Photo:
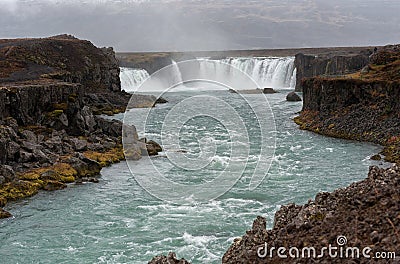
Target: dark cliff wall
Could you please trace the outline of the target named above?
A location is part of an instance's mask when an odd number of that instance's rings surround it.
[[[121,67],[145,69],[150,75],[166,66],[170,65],[172,58],[170,54],[166,53],[120,53],[116,55]]]
[[[387,146],[389,138],[400,136],[400,124],[399,120],[400,114],[400,82],[396,81],[344,79],[330,79],[315,77],[309,79],[303,80],[303,108],[300,116],[294,120],[299,124],[301,129],[307,129],[325,135],[334,137],[373,142]],[[393,162],[398,160],[397,155],[396,158],[387,157],[387,160]]]
[[[112,48],[97,48],[91,42],[77,39],[71,36],[65,35],[62,35],[53,37],[40,39],[22,39],[0,40],[0,82],[11,82],[30,81],[40,79],[55,79],[67,82],[79,83],[85,86],[89,90],[99,90],[120,91],[119,66],[114,52]]]
[[[303,106],[303,110],[317,111],[321,114],[329,114],[333,111],[339,111],[353,105],[359,105],[364,107],[371,106],[378,107],[381,103],[385,108],[389,108],[393,111],[398,111],[400,108],[400,101],[397,99],[400,98],[400,85],[398,82],[374,81],[368,81],[349,79],[333,79],[312,78],[303,80],[303,97],[304,101]]]
[[[6,118],[11,117],[17,120],[20,125],[30,125],[37,124],[44,114],[56,110],[66,110],[68,103],[72,103],[74,100],[81,104],[84,91],[84,87],[78,84],[62,83],[52,83],[48,84],[37,84],[5,87],[0,90],[0,118]]]
[[[342,55],[332,56],[326,55],[322,56],[306,55],[300,53],[295,56],[295,66],[297,70],[296,83],[296,91],[302,91],[302,79],[305,78],[322,75],[340,75],[349,73],[357,71],[361,69],[369,63],[369,51],[367,51],[357,54]]]

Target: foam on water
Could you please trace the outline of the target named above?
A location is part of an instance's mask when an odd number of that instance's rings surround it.
[[[99,184],[69,185],[67,189],[52,193],[44,192],[25,201],[10,204],[7,208],[16,218],[0,221],[0,256],[12,263],[146,263],[155,256],[172,251],[194,263],[220,263],[222,256],[235,237],[242,236],[251,226],[254,219],[260,214],[268,219],[267,225],[271,228],[274,212],[283,204],[293,202],[302,204],[320,191],[330,191],[366,177],[369,165],[377,163],[365,158],[380,151],[380,147],[364,143],[328,138],[298,129],[292,118],[301,108],[301,104],[287,103],[284,99],[285,93],[269,95],[276,122],[277,146],[276,152],[270,172],[258,188],[249,192],[250,173],[258,157],[257,147],[252,145],[250,157],[242,156],[236,158],[241,159],[250,158],[249,166],[243,176],[231,190],[218,199],[201,204],[196,203],[181,205],[163,202],[153,197],[140,187],[124,162],[102,170],[102,177]],[[181,132],[188,143],[181,148],[192,150],[196,145],[191,131],[197,127],[207,128],[196,132],[206,136],[213,136],[213,128],[218,136],[218,144],[222,149],[214,158],[220,166],[203,170],[193,174],[174,168],[167,158],[153,158],[154,164],[162,171],[175,171],[171,175],[186,183],[196,183],[201,179],[211,179],[213,170],[223,169],[228,147],[227,141],[222,139],[224,132],[213,123],[206,124],[205,120],[197,119]],[[152,131],[151,138],[158,140],[157,128],[162,125],[162,118],[176,103],[190,95],[189,93],[171,93],[165,95],[169,103],[154,109],[152,121],[148,128]],[[148,173],[148,168],[143,167],[142,161],[137,161],[137,169],[134,174]],[[228,102],[236,103],[237,95],[224,92],[223,96]],[[142,109],[135,109],[136,118],[141,119]],[[245,114],[247,110],[239,105],[237,109]]]

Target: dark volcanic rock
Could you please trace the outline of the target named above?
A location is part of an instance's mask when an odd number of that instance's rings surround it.
[[[2,177],[3,181],[3,183],[11,181],[15,179],[15,173],[12,167],[7,165],[0,165],[0,176]]]
[[[97,90],[120,91],[119,66],[112,48],[106,48],[100,49],[94,46],[91,42],[74,38],[64,35],[39,39],[12,39],[0,42],[0,68],[6,65],[13,65],[13,67],[7,67],[0,75],[0,82],[30,81],[45,78],[55,79],[66,82],[79,83],[83,85],[89,90]]]
[[[0,209],[0,219],[12,217],[11,213],[10,213],[6,211],[1,208]]]
[[[70,36],[61,35],[53,38],[5,40],[0,41],[0,208],[9,202],[34,195],[41,190],[53,191],[65,188],[67,183],[88,181],[98,182],[97,176],[102,168],[124,159],[124,153],[122,147],[122,121],[104,119],[94,114],[116,114],[124,111],[131,95],[120,91],[119,68],[112,49],[98,49],[89,42],[79,40]],[[136,160],[141,158],[141,146],[134,126],[129,126],[131,144],[133,146],[130,158]],[[143,96],[132,98],[139,105],[152,107],[156,100],[155,96]],[[2,215],[9,217],[9,215],[1,211]]]
[[[291,93],[287,94],[286,99],[288,101],[294,102],[298,101],[302,101],[300,96],[298,94],[294,92],[289,92]]]
[[[162,147],[157,143],[151,140],[149,141],[148,142],[145,138],[145,144],[146,148],[144,149],[142,149],[142,155],[147,155],[151,156],[158,155],[158,153],[162,151]]]
[[[369,56],[372,52],[366,50],[357,54],[346,54],[341,55],[331,54],[325,54],[320,56],[310,55],[305,55],[300,53],[295,56],[295,66],[297,70],[296,75],[296,86],[295,91],[302,92],[302,82],[303,78],[312,77],[322,75],[341,75],[357,71],[361,69],[369,63]]]
[[[183,258],[179,260],[176,258],[176,254],[173,252],[171,252],[167,255],[169,256],[157,256],[152,259],[148,264],[190,264],[190,262],[189,262],[184,259]]]
[[[264,94],[270,94],[279,93],[277,91],[272,88],[264,88],[263,91]]]
[[[367,179],[331,193],[318,193],[314,201],[311,200],[303,206],[293,205],[283,206],[275,215],[275,221],[273,229],[269,230],[265,228],[265,218],[259,217],[255,220],[252,228],[242,238],[236,239],[223,257],[222,263],[289,263],[310,263],[344,263],[342,258],[332,258],[327,254],[320,258],[279,258],[275,251],[271,259],[268,253],[265,258],[260,258],[257,252],[260,248],[264,248],[266,242],[269,248],[273,247],[277,248],[282,246],[287,248],[296,247],[301,250],[306,247],[313,247],[318,250],[329,245],[337,247],[337,238],[344,235],[347,239],[346,247],[357,247],[362,249],[369,246],[373,252],[380,251],[394,252],[400,255],[400,244],[392,241],[398,241],[399,237],[397,231],[400,227],[400,221],[398,217],[398,211],[400,207],[399,193],[400,181],[400,168],[396,166],[388,169],[382,169],[375,167],[371,167]],[[371,263],[370,259],[360,257],[356,263]],[[396,263],[393,259],[384,263]]]
[[[172,58],[170,54],[166,53],[160,53],[144,54],[136,53],[138,54],[131,53],[125,54],[120,52],[117,56],[120,66],[123,67],[145,69],[150,75],[159,70],[171,64]]]

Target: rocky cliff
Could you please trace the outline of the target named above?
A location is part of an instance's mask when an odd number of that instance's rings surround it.
[[[272,220],[259,217],[254,221],[253,228],[240,238],[235,239],[235,241],[223,256],[222,263],[360,263],[397,263],[395,257],[400,255],[399,236],[400,220],[398,216],[400,202],[399,197],[400,169],[396,166],[389,169],[380,169],[376,167],[371,167],[367,179],[331,193],[318,193],[315,198],[302,206],[293,204],[282,206],[275,215],[273,229],[266,230],[266,222]],[[374,259],[377,252],[384,252],[386,258],[379,260]],[[362,252],[365,248],[370,249],[365,256]],[[359,248],[358,254],[352,251],[351,248]],[[281,246],[285,251],[280,250],[278,256],[278,250]],[[390,258],[386,253],[392,252]],[[307,251],[311,248],[316,251]],[[329,253],[327,247],[331,247]]]
[[[144,69],[150,74],[152,74],[157,71],[171,64],[171,58],[172,60],[171,54],[167,53],[120,53],[116,55],[121,67]]]
[[[306,129],[329,136],[373,142],[386,146],[382,153],[386,155],[385,159],[394,162],[400,162],[398,146],[400,131],[400,124],[399,120],[400,114],[400,76],[399,72],[400,66],[400,51],[396,45],[385,48],[371,56],[371,63],[361,71],[355,73],[334,78],[322,77],[317,77],[306,79],[302,81],[304,102],[302,111],[299,117],[295,119],[302,129]]]
[[[97,114],[106,114],[110,115],[124,111],[131,96],[120,90],[119,67],[113,52],[110,48],[103,49],[97,48],[88,41],[79,40],[73,37],[64,35],[43,39],[30,39],[0,40],[0,207],[4,206],[7,202],[33,195],[40,190],[50,191],[65,188],[67,183],[81,183],[85,181],[96,182],[101,168],[125,158],[122,146],[122,122],[115,120],[105,119]],[[157,154],[159,146],[139,141],[135,127],[129,126],[132,139],[129,151],[130,159],[139,159],[142,154]],[[153,106],[157,98],[138,96],[138,102],[130,104],[142,106],[145,99],[146,106]],[[0,208],[0,218],[12,216]]]
[[[372,52],[368,49],[366,49],[358,53],[338,54],[334,53],[330,54],[312,55],[305,55],[301,53],[296,54],[295,59],[295,66],[297,70],[296,81],[296,89],[294,90],[301,92],[302,90],[302,82],[303,78],[312,77],[322,75],[326,76],[329,75],[342,75],[358,71],[368,64],[369,60],[369,57]]]
[[[40,39],[22,39],[0,40],[0,67],[2,70],[0,73],[0,82],[28,81],[46,78],[60,80],[67,82],[79,83],[92,90],[100,90],[104,89],[112,91],[120,91],[119,68],[114,52],[112,48],[97,48],[91,42],[77,39],[72,36],[66,35],[53,36],[53,37]]]

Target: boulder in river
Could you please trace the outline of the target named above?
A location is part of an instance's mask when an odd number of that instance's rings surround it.
[[[302,101],[301,97],[296,93],[293,91],[294,92],[290,92],[286,97],[286,100],[289,101],[293,102]]]
[[[263,91],[264,94],[270,94],[279,93],[277,91],[272,88],[264,88]]]

